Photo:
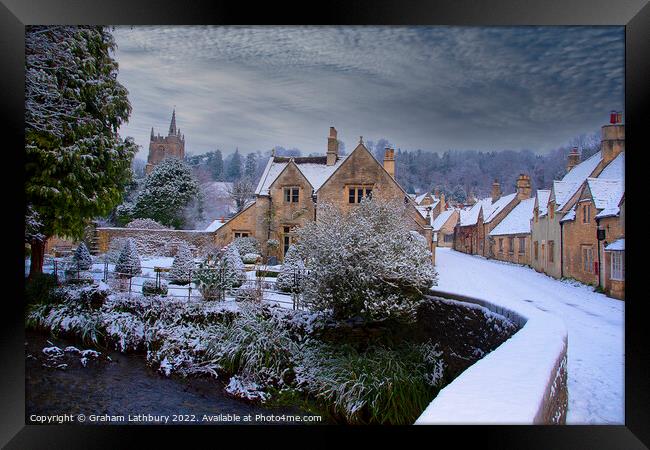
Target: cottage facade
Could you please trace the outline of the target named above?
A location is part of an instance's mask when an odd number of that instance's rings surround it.
[[[298,157],[294,158],[271,156],[257,186],[255,200],[231,219],[219,227],[215,233],[215,240],[218,245],[224,245],[238,237],[253,236],[261,243],[263,252],[274,253],[266,247],[270,239],[278,242],[277,256],[281,261],[295,238],[296,230],[309,222],[318,221],[318,204],[331,203],[344,211],[357,207],[361,200],[368,197],[405,202],[405,220],[409,228],[423,235],[429,244],[433,255],[436,255],[430,219],[422,215],[415,202],[395,180],[395,162],[393,149],[386,149],[383,165],[377,161],[361,141],[349,155],[343,156],[338,154],[337,130],[331,126],[326,157]]]

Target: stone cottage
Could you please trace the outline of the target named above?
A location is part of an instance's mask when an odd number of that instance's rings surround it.
[[[294,240],[296,229],[309,222],[318,220],[318,205],[324,203],[334,204],[343,210],[355,208],[363,198],[370,197],[403,202],[406,206],[405,219],[409,227],[424,236],[434,255],[435,251],[430,220],[419,211],[415,202],[395,180],[395,164],[394,149],[386,148],[383,164],[377,161],[363,143],[362,139],[353,151],[345,156],[339,155],[336,129],[331,127],[328,139],[326,156],[304,157],[283,157],[271,155],[255,191],[255,199],[236,215],[219,227],[215,233],[215,242],[219,245],[225,245],[238,237],[253,236],[260,242],[265,252],[268,240],[276,240],[280,246],[276,254],[281,261]]]

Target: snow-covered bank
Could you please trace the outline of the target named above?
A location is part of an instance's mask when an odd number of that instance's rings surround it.
[[[569,402],[567,418],[567,424],[624,424],[624,302],[610,298],[595,292],[588,286],[556,280],[529,268],[483,259],[444,248],[438,248],[436,260],[439,277],[438,289],[463,295],[481,298],[500,306],[517,311],[529,317],[541,311],[563,322],[568,331],[567,363]],[[503,346],[523,338],[536,330],[536,326],[529,332],[525,327]],[[473,409],[472,399],[467,399],[466,408]],[[535,357],[535,350],[531,349],[529,358]],[[524,379],[529,378],[531,374],[521,374]]]
[[[503,344],[470,367],[441,391],[417,420],[415,424],[529,424],[552,423],[560,419],[566,411],[566,392],[560,391],[566,388],[566,380],[562,383],[566,368],[566,328],[561,320],[526,305],[504,308],[485,299],[477,299],[480,306],[507,317],[524,327]],[[474,299],[458,296],[458,300],[474,303]],[[450,294],[436,292],[443,297]]]

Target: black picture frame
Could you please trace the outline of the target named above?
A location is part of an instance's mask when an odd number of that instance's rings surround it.
[[[629,184],[626,234],[632,234],[627,242],[640,242],[641,212],[646,203],[642,196],[647,190],[640,182],[643,176],[641,159],[648,143],[643,134],[648,128],[650,45],[650,6],[646,0],[495,0],[489,1],[451,0],[434,2],[394,0],[334,1],[320,4],[304,2],[300,4],[269,2],[253,5],[245,2],[201,1],[182,3],[166,0],[129,1],[2,0],[0,7],[0,82],[5,180],[4,197],[17,204],[4,207],[11,212],[5,248],[10,247],[12,256],[5,271],[5,284],[15,286],[13,296],[6,291],[2,303],[1,397],[0,444],[9,448],[65,448],[114,447],[131,443],[130,435],[145,433],[150,447],[154,438],[166,440],[179,433],[190,433],[217,443],[224,439],[223,430],[231,427],[186,427],[62,426],[25,425],[24,366],[24,314],[22,298],[24,274],[20,269],[24,247],[18,235],[23,236],[23,194],[20,186],[23,170],[24,64],[24,25],[31,24],[184,24],[279,24],[472,25],[622,25],[626,30],[625,107],[627,148],[626,169]],[[396,433],[415,433],[418,440],[401,441],[407,445],[441,445],[449,438],[455,447],[472,439],[482,447],[545,449],[647,448],[650,442],[650,389],[647,315],[641,290],[642,246],[632,245],[627,249],[625,323],[625,426],[451,426],[398,428],[286,427],[290,432],[277,440],[279,444],[317,442],[324,431],[346,441],[355,434],[384,438]],[[277,428],[255,429],[272,437]],[[240,427],[234,430],[243,441],[249,438]]]

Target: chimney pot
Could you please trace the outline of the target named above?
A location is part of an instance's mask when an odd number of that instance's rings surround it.
[[[617,112],[613,110],[610,113],[610,123],[612,124],[616,124],[617,122]]]
[[[221,223],[225,223],[225,218],[223,216],[220,218],[221,222]]]

